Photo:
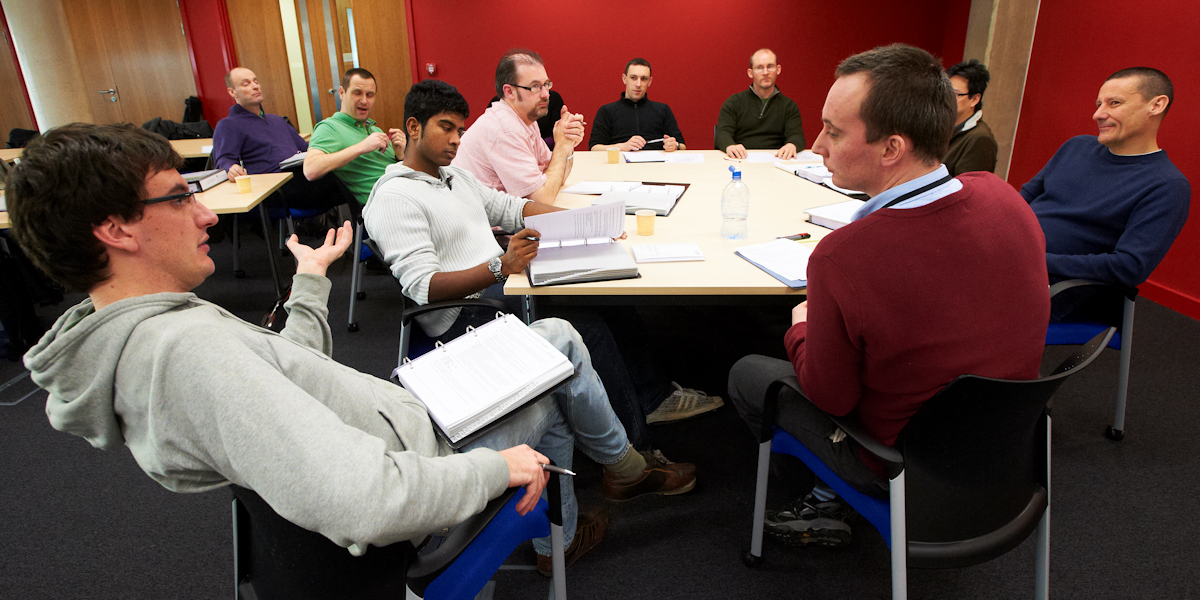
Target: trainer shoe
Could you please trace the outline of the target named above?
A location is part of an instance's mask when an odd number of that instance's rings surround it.
[[[786,544],[796,546],[815,544],[833,547],[844,547],[851,542],[851,529],[847,521],[853,514],[853,510],[839,498],[829,501],[818,501],[811,493],[805,497],[778,511],[767,511],[764,520],[764,531],[769,537]]]
[[[626,501],[645,494],[672,495],[683,494],[693,489],[696,481],[695,466],[690,463],[676,463],[669,461],[659,450],[639,452],[647,462],[645,470],[636,477],[622,478],[612,471],[604,470],[602,494],[606,499],[617,501]]]
[[[675,382],[670,382],[677,389],[662,402],[657,409],[646,417],[647,424],[673,422],[689,418],[720,408],[724,403],[720,396],[708,396],[705,392],[688,388],[684,388]]]
[[[595,546],[602,540],[609,520],[606,512],[601,507],[595,507],[578,515],[577,520],[576,532],[569,547],[564,550],[564,566],[570,566],[580,557]],[[537,569],[539,573],[547,577],[553,577],[552,557],[537,554]]]

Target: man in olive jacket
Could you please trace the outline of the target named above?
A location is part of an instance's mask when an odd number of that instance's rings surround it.
[[[775,55],[771,50],[764,48],[753,53],[747,74],[752,80],[752,85],[747,89],[728,98],[721,107],[716,128],[715,146],[728,154],[730,158],[746,158],[748,149],[764,149],[775,150],[775,155],[782,160],[790,160],[806,146],[799,111],[794,101],[783,95],[776,86],[776,80],[781,71]]]

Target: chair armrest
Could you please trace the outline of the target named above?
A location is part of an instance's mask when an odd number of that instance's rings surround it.
[[[1138,287],[1128,288],[1120,284],[1082,279],[1070,279],[1057,282],[1049,286],[1049,295],[1051,298],[1064,291],[1071,288],[1083,286],[1103,286],[1115,288],[1119,290],[1128,298],[1132,300],[1136,298],[1139,292]]]
[[[504,303],[498,300],[481,298],[479,299],[460,299],[440,301],[404,309],[402,317],[402,326],[408,326],[414,317],[428,312],[450,308],[476,306],[493,308],[500,312],[508,313],[508,309]]]
[[[829,414],[830,419],[865,450],[883,463],[890,476],[903,470],[903,456],[895,448],[883,444],[867,434],[858,421],[847,416],[840,417]],[[760,443],[772,438],[777,412],[779,392],[786,386],[807,400],[799,386],[797,379],[793,374],[780,378],[770,384],[765,397],[761,431],[759,439]]]
[[[477,537],[515,494],[524,491],[523,487],[515,487],[508,489],[498,497],[488,502],[482,511],[472,516],[452,529],[450,534],[435,550],[417,556],[409,566],[408,575],[409,579],[423,579],[428,577],[426,584],[452,563],[457,556]]]

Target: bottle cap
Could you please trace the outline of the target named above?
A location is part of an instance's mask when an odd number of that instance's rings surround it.
[[[741,171],[732,165],[727,168],[732,172],[732,177],[735,179],[741,179]]]

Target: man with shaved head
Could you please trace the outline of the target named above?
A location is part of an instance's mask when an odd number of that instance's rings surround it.
[[[263,109],[264,96],[256,74],[249,69],[238,67],[227,72],[225,79],[228,92],[235,102],[226,118],[219,121],[214,131],[212,157],[214,166],[226,171],[231,181],[249,174],[277,173],[281,171],[280,163],[296,154],[308,150],[308,144],[284,118],[278,115],[265,113]],[[296,176],[289,180],[280,190],[289,208],[329,208],[342,200],[332,180],[310,182],[303,177]]]
[[[752,80],[752,85],[748,89],[729,97],[721,107],[716,128],[715,144],[717,149],[726,152],[730,158],[746,158],[748,149],[766,149],[775,151],[776,156],[783,160],[792,159],[805,145],[800,113],[795,102],[782,94],[776,84],[781,68],[774,52],[765,47],[752,54],[747,74]]]

